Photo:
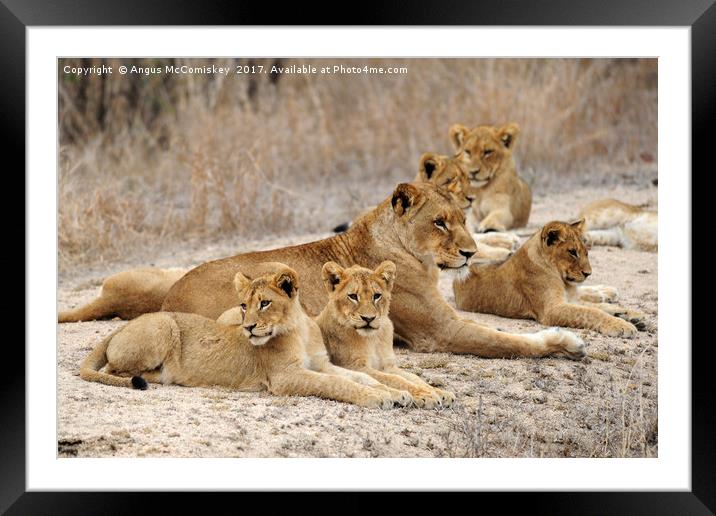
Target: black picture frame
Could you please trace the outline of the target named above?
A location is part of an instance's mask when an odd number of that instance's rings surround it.
[[[300,22],[309,25],[418,25],[687,26],[691,28],[692,114],[692,161],[694,169],[715,170],[714,157],[707,140],[716,105],[716,7],[713,0],[515,0],[449,3],[423,0],[407,2],[361,2],[348,19],[345,10],[330,11],[322,4],[282,3],[280,7],[268,2],[161,0],[148,1],[136,0],[0,0],[0,116],[3,121],[3,146],[6,156],[14,154],[19,167],[25,168],[25,87],[26,29],[33,26],[190,25],[282,25]],[[688,492],[628,492],[497,494],[482,494],[482,503],[528,504],[531,513],[613,514],[712,514],[716,505],[713,486],[714,470],[714,426],[711,378],[707,342],[700,346],[692,346],[692,490]],[[4,342],[4,350],[11,361],[24,367],[4,367],[0,380],[2,415],[0,426],[0,510],[9,514],[109,514],[139,510],[145,511],[151,502],[160,502],[164,513],[170,512],[172,504],[186,504],[185,496],[159,494],[26,492],[25,403],[25,352],[15,342]],[[370,505],[354,494],[344,496],[341,503],[355,511],[370,510]],[[242,497],[241,505],[262,503],[255,495],[234,493],[220,496],[227,501]],[[424,496],[403,497],[404,509],[424,507]],[[688,349],[692,342],[670,343]],[[25,280],[33,271],[25,269]],[[691,171],[671,172],[691,175]]]

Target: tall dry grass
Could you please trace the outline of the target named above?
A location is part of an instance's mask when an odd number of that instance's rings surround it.
[[[61,60],[59,82],[59,246],[61,270],[148,252],[193,238],[200,240],[230,234],[250,238],[322,231],[355,214],[361,207],[385,197],[394,183],[413,178],[418,156],[424,151],[452,152],[446,133],[453,122],[471,125],[515,121],[523,128],[516,147],[517,167],[538,192],[570,184],[592,184],[655,176],[657,141],[657,60],[561,59],[414,59],[310,60],[317,66],[338,63],[409,67],[406,75],[290,75],[254,77],[239,76],[118,76],[78,78],[62,74],[63,64],[120,64],[119,60]],[[209,60],[123,60],[122,64],[206,64]],[[248,61],[226,59],[213,62],[230,66]],[[253,60],[253,64],[271,65],[271,60]],[[283,65],[309,61],[283,59]]]

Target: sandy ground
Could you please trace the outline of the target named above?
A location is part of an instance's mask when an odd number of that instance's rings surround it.
[[[487,359],[438,353],[424,354],[396,348],[400,364],[438,386],[455,392],[459,401],[453,408],[437,410],[397,409],[382,412],[315,398],[279,397],[261,393],[239,393],[220,388],[190,388],[152,385],[144,392],[85,382],[78,377],[78,365],[93,345],[124,322],[115,320],[58,325],[58,453],[60,457],[148,456],[159,457],[542,457],[656,456],[658,447],[657,404],[657,332],[641,333],[634,339],[608,338],[591,331],[575,330],[588,343],[588,357],[579,363],[561,359]],[[326,235],[304,235],[296,238],[248,243],[236,238],[205,244],[189,243],[143,262],[107,264],[66,274],[60,281],[58,299],[60,309],[76,306],[97,296],[103,276],[135,265],[188,266],[244,251],[309,241]],[[657,323],[657,254],[596,247],[590,252],[593,274],[587,284],[608,284],[620,290],[620,303],[646,313]],[[571,218],[585,202],[606,196],[657,207],[656,187],[582,189],[573,193],[536,197],[529,228],[535,228],[550,220]],[[480,323],[512,332],[532,332],[542,328],[538,323],[463,312]],[[440,287],[449,303],[454,304],[450,279],[443,277]]]

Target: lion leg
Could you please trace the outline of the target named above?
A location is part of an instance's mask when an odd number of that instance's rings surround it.
[[[508,228],[512,227],[513,219],[509,209],[505,208],[490,212],[479,224],[477,230],[478,233],[496,232],[505,232]]]
[[[500,247],[495,247],[480,242],[476,242],[477,250],[472,260],[476,263],[493,262],[501,262],[510,257],[513,253],[513,251]]]
[[[552,328],[529,334],[514,334],[500,331],[480,325],[473,321],[455,318],[438,334],[432,336],[433,341],[426,337],[420,341],[412,343],[419,349],[423,347],[430,351],[443,351],[462,354],[472,354],[488,358],[537,357],[556,356],[578,360],[585,356],[584,342],[574,333],[556,328]]]
[[[321,370],[321,372],[343,377],[360,384],[372,387],[389,393],[392,397],[394,402],[402,406],[406,406],[412,403],[413,399],[408,389],[403,389],[397,386],[387,384],[374,377],[362,369],[359,371],[348,369],[328,363]]]
[[[493,247],[500,247],[511,251],[516,249],[519,247],[520,239],[514,232],[492,232],[490,233],[476,233],[472,235],[474,240],[478,244],[484,244]]]
[[[183,373],[180,360],[182,347],[178,325],[170,315],[165,313],[154,313],[145,315],[132,321],[120,330],[109,342],[106,353],[108,370],[123,374],[138,376],[147,381],[166,384],[175,383],[181,384],[183,379]]]
[[[409,392],[412,399],[418,407],[423,408],[431,409],[442,404],[442,399],[429,386],[426,388],[419,385],[391,372],[382,371],[369,367],[365,367],[360,370],[369,375],[377,381],[393,388]]]
[[[437,396],[439,403],[447,408],[455,402],[455,395],[451,392],[442,390],[432,386],[417,375],[402,369],[396,366],[385,368],[387,369],[383,372],[400,378],[408,383],[421,392],[429,392],[433,397]]]
[[[593,286],[581,286],[576,288],[576,300],[581,302],[598,303],[612,303],[617,301],[618,297],[618,290],[612,287],[601,285],[597,285]]]
[[[602,311],[612,316],[620,318],[630,322],[640,331],[648,331],[652,329],[652,325],[647,320],[647,315],[641,312],[630,309],[616,304],[608,303],[601,303],[581,302],[582,305],[592,307]]]
[[[539,318],[539,322],[543,324],[595,330],[608,336],[617,337],[624,337],[631,338],[636,334],[637,328],[631,323],[614,316],[610,315],[604,311],[593,306],[585,306],[565,303],[550,308],[546,314]]]
[[[387,392],[359,384],[341,376],[337,376],[303,369],[299,369],[273,376],[269,378],[269,391],[278,395],[316,396],[328,399],[356,404],[363,407],[388,409],[393,407],[394,402],[391,395]]]
[[[593,230],[587,231],[585,236],[591,245],[604,246],[611,246],[622,247],[624,242],[624,237],[623,230],[619,227],[612,227],[614,228],[599,230]]]

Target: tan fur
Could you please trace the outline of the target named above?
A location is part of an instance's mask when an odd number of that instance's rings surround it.
[[[323,266],[323,280],[330,299],[316,319],[323,335],[325,344],[332,362],[336,365],[367,374],[381,383],[394,388],[408,391],[419,407],[432,408],[436,406],[451,406],[455,398],[454,394],[432,387],[418,376],[399,368],[393,349],[393,326],[388,315],[396,268],[392,261],[384,261],[374,271],[356,265],[346,269],[332,261]]]
[[[658,213],[613,199],[602,199],[585,206],[580,213],[580,217],[585,219],[586,236],[592,245],[605,245],[654,252],[658,252]]]
[[[163,310],[196,313],[215,319],[236,303],[231,284],[234,275],[240,270],[250,274],[263,261],[282,261],[297,271],[303,280],[302,302],[310,315],[319,315],[329,298],[322,286],[322,265],[331,260],[345,267],[356,264],[373,269],[386,260],[392,260],[397,268],[397,281],[393,291],[390,314],[396,334],[416,350],[467,353],[490,357],[565,355],[578,359],[584,355],[583,344],[577,336],[566,331],[559,335],[518,335],[497,331],[463,319],[443,299],[438,289],[438,276],[440,268],[466,273],[466,262],[476,248],[464,225],[464,213],[448,196],[432,184],[422,182],[398,185],[393,194],[369,214],[362,217],[346,232],[317,242],[268,251],[248,253],[206,263],[190,271],[173,286],[163,304]]]
[[[456,151],[456,158],[467,172],[470,179],[477,187],[474,191],[475,199],[472,212],[478,232],[501,231],[523,227],[527,224],[531,208],[532,196],[529,186],[517,174],[512,152],[519,132],[519,126],[513,122],[502,127],[492,126],[480,126],[470,129],[461,124],[454,124],[449,131],[450,138]]]
[[[463,310],[500,315],[505,317],[534,319],[545,325],[592,329],[610,336],[632,337],[637,331],[635,324],[641,329],[646,329],[644,315],[607,302],[616,300],[616,291],[607,287],[578,287],[591,273],[587,247],[583,239],[583,220],[574,223],[550,222],[528,240],[510,259],[499,265],[471,266],[469,274],[463,281],[455,280],[453,286],[457,307]]]
[[[388,389],[372,387],[354,380],[357,372],[344,370],[330,364],[319,327],[300,307],[297,273],[283,264],[269,263],[254,268],[259,275],[252,281],[238,271],[234,278],[237,300],[241,301],[242,322],[237,325],[224,325],[200,315],[181,313],[155,313],[142,315],[102,341],[81,364],[80,375],[83,379],[118,386],[142,385],[135,377],[140,377],[149,382],[190,386],[221,386],[244,391],[266,390],[277,395],[315,396],[358,404],[362,406],[388,408],[396,401]],[[405,396],[404,405],[412,401],[406,392]]]
[[[59,312],[58,323],[86,321],[119,317],[123,319],[132,319],[144,313],[160,311],[164,299],[173,284],[190,269],[174,269],[138,268],[121,272],[108,277],[103,283],[100,296],[86,305],[75,309]]]

